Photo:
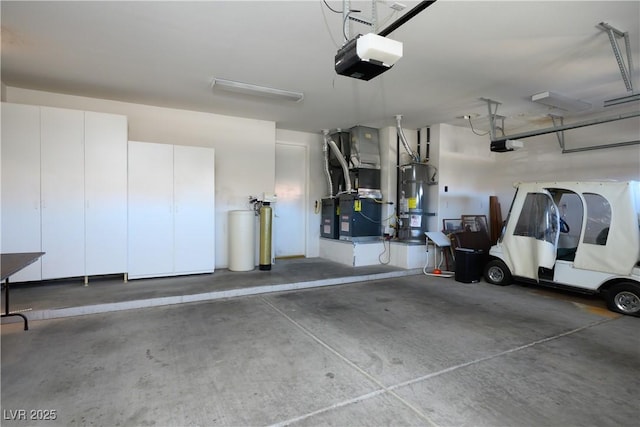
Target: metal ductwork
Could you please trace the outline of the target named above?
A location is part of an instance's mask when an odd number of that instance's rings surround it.
[[[345,182],[345,188],[344,192],[349,193],[352,191],[352,184],[349,175],[349,169],[343,154],[340,149],[333,140],[330,136],[328,130],[323,130],[323,135],[325,143],[329,146],[335,157],[338,161],[342,169]],[[338,194],[333,194],[334,192],[332,187],[330,187],[330,192],[332,196],[336,195]],[[331,185],[333,186],[333,182]]]
[[[333,190],[333,184],[329,168],[329,162],[330,150],[328,142],[328,130],[323,130],[323,142],[324,164],[324,171],[327,181],[328,191],[329,197],[334,197]]]
[[[409,145],[405,135],[404,134],[401,123],[402,115],[396,115],[396,126],[399,138],[403,145],[403,146],[413,162],[420,163],[420,159],[417,153],[414,152]]]

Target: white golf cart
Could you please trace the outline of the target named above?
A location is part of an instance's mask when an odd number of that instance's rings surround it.
[[[490,258],[484,270],[485,281],[497,285],[509,285],[513,279],[564,288],[603,296],[610,310],[629,315],[640,316],[640,182],[540,182],[516,184],[516,192],[499,241],[490,251]]]

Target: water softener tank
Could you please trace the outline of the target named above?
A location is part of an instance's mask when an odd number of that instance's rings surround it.
[[[429,176],[429,165],[421,163],[413,163],[400,166],[400,179],[399,186],[400,202],[398,208],[399,225],[398,230],[398,238],[402,241],[421,243],[425,243],[425,233],[427,230],[427,220],[429,215],[427,211],[427,204]]]
[[[235,210],[229,212],[228,222],[229,224],[229,262],[228,267],[230,271],[250,271],[254,269],[255,265],[255,215],[253,211],[245,210]]]
[[[267,202],[264,202],[259,212],[260,222],[260,237],[259,260],[259,270],[271,270],[271,264],[272,256],[271,258],[272,222],[272,209]]]

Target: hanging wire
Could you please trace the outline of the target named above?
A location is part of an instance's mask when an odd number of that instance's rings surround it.
[[[379,224],[383,224],[384,222],[388,221],[396,215],[394,214],[390,215],[389,217],[385,218],[380,221],[377,221],[369,217],[360,211],[358,213],[363,217],[369,221],[373,223]]]
[[[489,134],[491,132],[482,133],[482,134],[475,131],[475,130],[471,121],[471,117],[469,116],[468,115],[468,120],[472,131],[473,133],[479,136],[485,136]]]
[[[358,13],[362,11],[358,10],[349,10],[346,14],[344,19],[343,22],[343,33],[345,41],[345,42],[349,41],[346,30],[347,24],[349,17],[350,14],[355,12]]]
[[[359,10],[348,10],[343,21],[343,34],[345,41],[345,42],[349,40],[346,31],[346,27],[348,19],[350,14],[355,12],[357,13],[362,11]],[[323,0],[323,2],[327,8],[331,11],[335,13],[340,14],[344,13],[344,9],[343,11],[339,11],[335,9],[334,9],[328,4],[326,0]]]
[[[380,253],[378,258],[380,263],[380,264],[385,265],[389,264],[391,259],[391,255],[390,250],[391,246],[390,244],[391,242],[387,239],[383,239],[383,252]],[[387,252],[388,250],[388,254],[386,262],[382,260],[383,255]],[[387,244],[388,242],[388,246],[387,248]]]
[[[335,13],[343,13],[343,11],[338,11],[334,9],[328,4],[326,0],[323,0],[324,3],[328,9]]]
[[[321,3],[320,2],[320,6],[325,26],[325,27],[330,38],[336,48],[340,48],[341,44],[336,41],[333,34],[331,30],[331,28],[327,19],[325,8],[323,7]]]

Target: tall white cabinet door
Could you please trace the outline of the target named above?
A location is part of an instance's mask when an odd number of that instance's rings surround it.
[[[215,267],[215,207],[214,198],[215,194],[214,177],[214,152],[213,148],[183,146],[175,145],[174,151],[174,269],[176,274],[213,272]]]
[[[160,144],[129,141],[128,146],[128,259],[128,277],[135,278],[169,275],[173,274],[173,146]]]
[[[1,192],[2,210],[1,249],[2,253],[23,252],[41,252],[40,201],[40,107],[34,106],[2,103],[1,111]],[[12,281],[21,282],[41,279],[41,260],[38,261],[11,277]]]
[[[90,112],[85,112],[85,126],[84,130],[85,154],[85,275],[124,273],[127,268],[127,116]]]
[[[41,107],[41,193],[42,213],[41,217],[42,235],[42,249],[45,254],[42,258],[42,279],[80,276],[84,275],[85,256],[84,233],[84,112],[57,108]]]

